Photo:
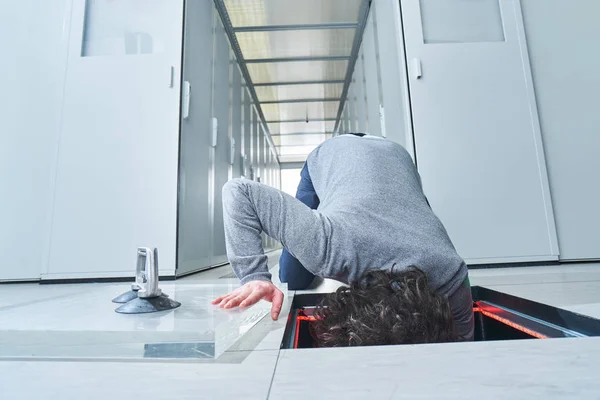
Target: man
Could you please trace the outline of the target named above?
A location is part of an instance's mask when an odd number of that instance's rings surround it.
[[[248,307],[262,299],[272,302],[272,319],[278,319],[284,295],[271,283],[260,235],[262,231],[280,241],[289,253],[282,256],[280,277],[294,288],[308,286],[314,275],[350,283],[351,287],[340,290],[328,299],[330,309],[336,311],[322,319],[319,331],[323,338],[337,329],[338,345],[367,344],[391,344],[385,335],[374,335],[370,328],[353,329],[358,303],[360,307],[359,315],[379,315],[379,322],[370,322],[379,330],[386,329],[389,318],[396,318],[400,327],[410,327],[401,342],[412,343],[442,340],[473,340],[473,313],[467,267],[453,246],[442,224],[432,211],[423,192],[419,175],[409,154],[402,146],[378,137],[350,133],[327,140],[310,154],[303,171],[297,199],[270,187],[246,180],[232,180],[223,187],[224,220],[228,256],[234,271],[241,280],[242,286],[230,294],[215,299],[213,303],[225,308]],[[443,315],[436,323],[430,324],[432,315]],[[445,310],[450,310],[449,318],[443,317]],[[397,301],[403,298],[411,301]]]

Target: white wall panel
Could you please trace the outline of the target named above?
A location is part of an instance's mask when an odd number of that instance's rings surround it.
[[[459,252],[470,264],[558,260],[558,247],[535,100],[526,48],[522,45],[525,39],[518,0],[500,1],[505,41],[425,44],[418,0],[401,0],[407,55],[411,63],[409,78],[418,167],[425,191],[434,210],[443,222]],[[445,17],[432,22],[441,24],[458,16],[448,12]],[[475,16],[478,2],[455,1],[470,4]],[[417,64],[422,65],[422,75],[418,73]]]
[[[346,101],[344,107],[342,118],[341,127],[339,131],[340,135],[342,133],[348,133],[349,131],[349,106],[348,101]]]
[[[191,82],[192,92],[189,117],[181,120],[180,155],[178,210],[178,240],[177,271],[179,275],[211,266],[211,246],[212,240],[211,219],[212,195],[210,190],[209,173],[212,167],[210,140],[210,122],[212,115],[212,80],[206,78],[212,75],[213,65],[214,17],[215,11],[211,2],[186,2],[186,13],[184,64],[184,80]]]
[[[351,83],[349,86],[346,102],[347,104],[349,121],[348,119],[348,132],[357,132],[357,98],[355,88],[355,83]]]
[[[242,100],[242,79],[241,74],[234,58],[232,61],[232,90],[231,111],[232,115],[231,120],[232,125],[231,130],[231,135],[235,142],[234,157],[234,163],[232,167],[232,178],[239,178],[242,174],[242,133],[243,129],[242,124],[242,113],[243,109]]]
[[[248,92],[245,87],[243,90],[243,174],[245,178],[250,178],[251,156],[251,137],[253,124],[252,119],[252,114],[251,99]]]
[[[257,179],[258,169],[257,167],[258,163],[258,158],[259,150],[258,152],[260,130],[262,129],[260,122],[260,119],[256,110],[255,106],[252,106],[252,110],[253,126],[251,140],[251,160],[252,170],[251,179],[255,180]]]
[[[230,82],[231,75],[229,70],[232,66],[230,59],[231,55],[229,42],[219,16],[215,15],[218,20],[216,32],[214,70],[213,115],[218,121],[218,134],[217,145],[214,149],[215,154],[214,159],[213,171],[215,183],[213,197],[214,201],[213,212],[213,250],[212,265],[227,262],[225,243],[225,238],[223,222],[222,189],[229,177],[229,131],[231,99]]]
[[[43,2],[32,0],[4,1],[0,6],[0,46],[2,50],[2,60],[0,64],[0,74],[3,78],[0,99],[0,187],[3,195],[0,201],[0,280],[37,279],[47,263],[56,161],[59,142],[60,120],[68,46],[68,32],[70,21],[70,0]]]
[[[81,53],[85,29],[85,0],[74,0],[70,33],[68,68],[65,87],[52,228],[52,236],[48,268],[44,274],[45,278],[120,276],[132,276],[135,268],[136,246],[159,247],[161,273],[173,275],[175,270],[180,87],[176,84],[170,88],[170,70],[174,70],[173,82],[179,82],[181,65],[183,2],[168,0],[154,1],[138,12],[161,26],[161,41],[166,44],[164,51],[150,54],[113,54],[105,56],[83,57]],[[140,15],[132,17],[132,29],[139,27]],[[123,18],[115,13],[105,13],[98,18]]]
[[[403,35],[400,16],[399,2],[395,0],[376,0],[372,2],[371,11],[375,25],[376,48],[381,76],[381,94],[384,113],[386,138],[402,145],[413,155],[413,145],[411,120],[406,77],[406,67],[404,51]]]
[[[404,50],[404,39],[400,14],[399,2],[395,0],[373,0],[363,35],[359,56],[353,74],[353,84],[346,100],[350,104],[353,93],[357,95],[357,102],[355,107],[346,107],[340,125],[340,132],[349,131],[352,125],[350,115],[355,108],[358,127],[360,127],[361,116],[358,110],[361,103],[358,99],[359,95],[356,87],[356,81],[364,80],[366,131],[371,134],[382,135],[384,131],[387,139],[403,145],[414,158],[414,149],[412,133],[412,126]],[[383,109],[383,119],[380,115],[380,104]],[[381,126],[382,120],[385,124],[385,131]],[[344,116],[348,121],[343,122]]]
[[[267,148],[266,147],[267,142],[266,141],[266,136],[265,129],[261,123],[261,129],[259,130],[260,134],[259,139],[259,148],[258,167],[259,175],[260,179],[263,184],[266,177],[265,170],[265,160]]]
[[[379,112],[379,107],[381,103],[379,91],[379,74],[377,62],[377,52],[375,48],[374,23],[373,13],[370,13],[367,22],[363,36],[362,49],[364,56],[364,72],[366,85],[365,86],[367,102],[367,108],[368,130],[370,134],[374,135],[381,136],[381,128]]]
[[[600,114],[598,110],[598,95],[600,91],[600,54],[598,50],[600,2],[593,0],[521,0],[522,8],[543,139],[548,168],[550,185],[556,221],[561,259],[600,259],[598,232],[600,224],[600,187],[598,183],[600,170]]]
[[[361,51],[356,62],[353,77],[353,92],[355,95],[355,102],[357,126],[357,132],[368,132],[367,102],[367,98],[365,77],[364,70],[364,53]]]

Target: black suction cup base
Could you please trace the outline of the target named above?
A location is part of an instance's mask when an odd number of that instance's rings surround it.
[[[113,303],[124,304],[138,297],[138,291],[132,290],[131,291],[121,294],[123,295],[118,296],[112,300]],[[161,296],[164,297],[170,297],[166,294],[162,293]]]
[[[131,290],[127,292],[120,295],[116,297],[111,301],[114,303],[123,304],[128,302],[136,298],[137,298],[138,292],[133,290]]]
[[[122,305],[115,310],[117,313],[128,314],[133,314],[150,313],[169,310],[179,307],[182,304],[169,298],[165,295],[152,298],[139,298],[137,297],[127,303]]]

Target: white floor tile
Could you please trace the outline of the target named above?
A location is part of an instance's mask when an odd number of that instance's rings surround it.
[[[22,304],[44,301],[48,299],[62,297],[84,292],[91,284],[76,284],[50,285],[28,284],[17,283],[13,284],[0,284],[0,309]]]
[[[600,392],[600,383],[596,372],[600,367],[600,338],[580,339],[530,340],[430,345],[287,350],[281,352],[271,390],[271,399],[301,400],[309,397],[314,400],[327,399],[478,399],[545,399],[554,398],[597,399]]]
[[[128,284],[88,285],[86,291],[33,303],[26,303],[0,310],[0,356],[22,356],[72,358],[119,358],[141,359],[157,357],[201,357],[217,358],[244,335],[259,321],[269,314],[271,304],[263,301],[246,310],[224,310],[210,304],[211,300],[240,286],[238,280],[221,280],[217,284],[188,284],[173,282],[162,283],[160,288],[172,298],[182,303],[181,307],[174,310],[157,313],[132,315],[117,314],[114,310],[118,305],[111,302],[112,298],[129,289]]]
[[[600,303],[600,281],[592,281],[590,282],[570,282],[548,283],[509,285],[483,285],[486,287],[520,297],[558,307],[570,306],[583,304],[596,303]]]
[[[589,264],[565,264],[549,266],[518,267],[514,268],[495,268],[470,270],[469,274],[472,285],[509,285],[541,283],[580,282],[600,281],[600,264]]]
[[[600,303],[591,303],[589,304],[583,304],[571,306],[563,306],[564,309],[578,313],[584,315],[589,316],[593,318],[600,319]]]
[[[79,400],[133,399],[144,398],[155,400],[214,399],[266,399],[277,360],[278,351],[264,351],[225,353],[231,362],[225,363],[148,362],[144,363],[128,362],[99,362],[81,361],[77,362],[43,361],[0,361],[0,380],[2,384],[0,395],[1,399],[46,399]]]

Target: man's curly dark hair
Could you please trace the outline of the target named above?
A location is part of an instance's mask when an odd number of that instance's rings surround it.
[[[311,324],[311,333],[318,347],[334,347],[450,342],[458,340],[454,327],[454,322],[448,299],[429,288],[427,278],[424,272],[417,268],[412,267],[402,271],[368,271],[362,279],[348,287],[341,287],[334,293],[329,294],[317,308],[314,314],[316,321]]]

